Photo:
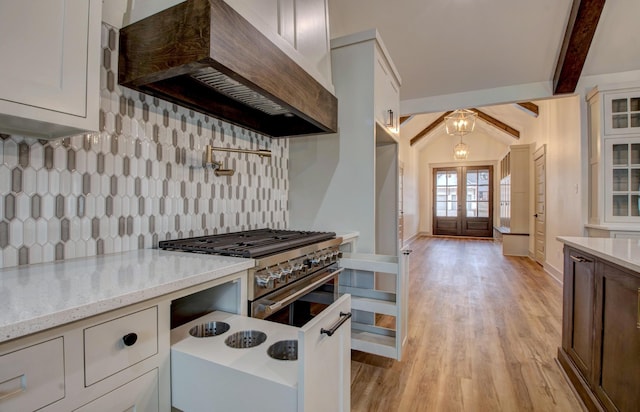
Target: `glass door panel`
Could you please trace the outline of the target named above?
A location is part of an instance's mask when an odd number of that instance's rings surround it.
[[[434,169],[434,234],[459,235],[491,237],[493,230],[491,203],[492,199],[491,192],[491,176],[492,170],[491,166],[479,167],[470,167]]]

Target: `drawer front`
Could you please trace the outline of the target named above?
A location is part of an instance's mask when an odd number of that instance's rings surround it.
[[[85,381],[85,385],[89,386],[158,353],[158,310],[156,306],[148,309],[125,316],[88,328],[84,329]]]
[[[159,408],[158,374],[158,370],[155,369],[91,402],[74,411],[76,412],[158,412]]]
[[[62,399],[65,395],[63,338],[60,337],[0,356],[0,411],[29,411],[36,410]]]

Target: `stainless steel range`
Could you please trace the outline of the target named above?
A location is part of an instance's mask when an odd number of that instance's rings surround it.
[[[263,229],[254,230],[207,236],[163,241],[159,242],[159,247],[163,249],[242,257],[255,259],[256,265],[249,271],[248,286],[249,312],[250,316],[295,325],[303,324],[314,316],[314,312],[333,303],[337,298],[338,275],[341,271],[336,263],[341,256],[339,249],[342,239],[332,232],[321,232]]]

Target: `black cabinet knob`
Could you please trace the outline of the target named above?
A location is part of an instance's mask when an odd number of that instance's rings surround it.
[[[122,339],[125,346],[131,346],[135,344],[138,338],[138,335],[135,333],[130,333],[125,335],[124,335]]]

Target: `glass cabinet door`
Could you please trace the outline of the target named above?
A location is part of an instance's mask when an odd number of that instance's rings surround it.
[[[608,220],[621,222],[640,221],[640,138],[633,139],[617,139],[608,143],[606,152],[608,167],[606,173],[606,185],[608,186],[606,204]]]
[[[605,100],[605,134],[623,134],[636,133],[640,132],[640,91],[633,93],[626,92],[622,93],[607,94]]]

